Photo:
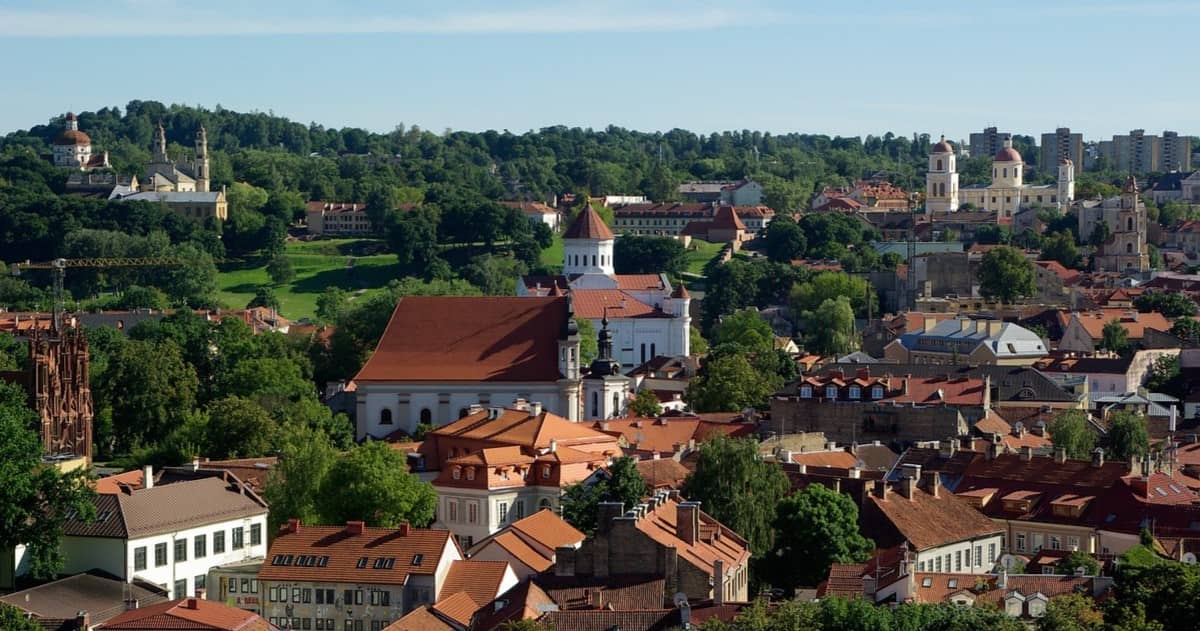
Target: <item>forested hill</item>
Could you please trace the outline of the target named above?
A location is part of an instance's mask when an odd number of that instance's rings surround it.
[[[914,139],[889,133],[864,139],[800,134],[777,135],[748,130],[700,135],[682,129],[656,134],[611,127],[601,130],[554,127],[518,134],[505,131],[435,133],[402,125],[383,135],[355,128],[333,129],[314,123],[306,125],[266,113],[240,113],[218,107],[214,110],[133,100],[124,108],[108,107],[92,112],[79,112],[79,128],[91,137],[95,148],[109,151],[114,168],[123,173],[140,173],[148,159],[157,121],[163,121],[173,158],[190,156],[195,128],[204,123],[213,155],[213,181],[218,186],[241,180],[270,191],[290,190],[312,199],[366,200],[372,191],[387,187],[403,187],[402,196],[419,196],[426,187],[439,182],[467,186],[492,199],[522,196],[541,198],[568,191],[602,194],[645,194],[656,200],[672,199],[677,185],[684,180],[753,177],[765,186],[768,204],[778,209],[799,209],[822,184],[840,184],[874,170],[885,170],[904,186],[920,185],[929,141],[927,134]],[[49,123],[9,134],[0,141],[0,150],[26,145],[45,153],[60,130],[63,113],[47,113]]]

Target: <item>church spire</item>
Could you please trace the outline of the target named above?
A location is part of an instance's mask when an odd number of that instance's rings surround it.
[[[195,142],[195,161],[193,165],[193,175],[196,181],[196,190],[199,192],[208,192],[210,188],[209,161],[207,149],[207,142],[206,131],[202,123],[196,133]]]
[[[153,156],[153,162],[158,163],[170,163],[167,154],[167,144],[165,136],[165,131],[161,118],[157,126],[154,149]]]

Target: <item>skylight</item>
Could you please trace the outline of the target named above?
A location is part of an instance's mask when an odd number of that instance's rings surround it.
[[[422,564],[424,554],[418,553],[413,556],[411,564],[413,566],[419,566]]]
[[[932,583],[932,578],[928,577],[927,577],[923,579],[922,580],[922,587],[931,587]]]

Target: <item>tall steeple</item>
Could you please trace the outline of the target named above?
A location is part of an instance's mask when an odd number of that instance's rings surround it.
[[[196,192],[208,192],[210,189],[209,160],[207,150],[207,145],[206,130],[202,124],[196,133],[195,142],[195,160],[193,166],[193,175],[196,182]]]
[[[167,154],[167,144],[165,136],[165,131],[161,118],[157,127],[152,161],[153,163],[164,164],[170,164]]]
[[[624,416],[630,385],[630,379],[621,374],[621,364],[612,357],[613,347],[613,338],[608,326],[606,313],[598,337],[598,351],[596,359],[592,362],[590,372],[584,380],[585,419],[599,419],[618,418]]]

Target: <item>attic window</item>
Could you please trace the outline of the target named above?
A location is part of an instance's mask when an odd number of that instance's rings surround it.
[[[879,385],[872,387],[871,392],[871,399],[879,399],[883,398],[883,388]]]
[[[1169,494],[1165,491],[1160,487],[1155,487],[1155,490],[1160,496],[1165,497]]]
[[[832,399],[836,399],[838,394],[837,386],[833,385],[828,385],[825,390],[825,394],[826,398]]]
[[[804,385],[800,389],[800,394],[801,398],[812,398],[812,390],[811,386]]]
[[[922,587],[926,587],[927,588],[932,586],[932,578],[930,577],[926,577],[922,579]]]
[[[368,557],[360,557],[356,565],[357,569],[361,569],[366,567],[368,563]]]
[[[327,556],[321,556],[317,562],[317,567],[327,567],[328,562],[330,558]]]
[[[475,478],[475,471],[473,467],[471,467],[467,469],[467,480],[474,480]]]
[[[546,479],[550,478],[551,474],[551,465],[544,465],[542,468],[542,479]]]
[[[953,578],[948,580],[948,588],[954,589],[958,587],[958,580],[957,578]]]
[[[381,558],[376,558],[374,565],[374,569],[392,569],[394,566],[395,558]]]
[[[422,553],[418,553],[413,556],[411,563],[412,566],[419,566],[422,564],[424,555]]]
[[[461,469],[457,467],[455,467],[452,471],[452,479],[457,480],[461,478]]]

